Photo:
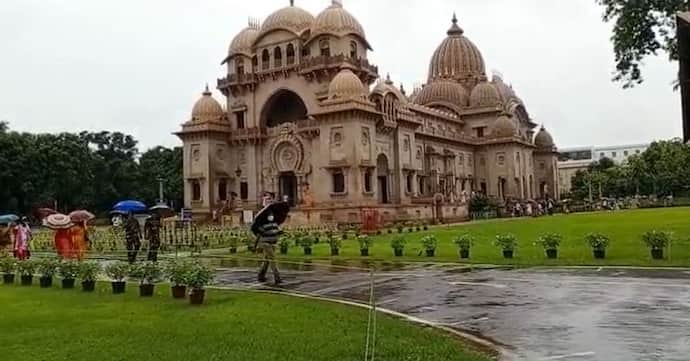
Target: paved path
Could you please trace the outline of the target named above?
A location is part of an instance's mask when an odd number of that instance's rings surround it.
[[[484,337],[513,350],[516,361],[553,360],[612,361],[686,361],[690,359],[690,271],[591,269],[545,270],[489,270],[466,273],[463,269],[444,266],[423,267],[376,273],[375,280],[377,305]],[[367,302],[369,297],[369,274],[363,271],[343,271],[327,267],[310,267],[284,271],[285,289],[322,296]],[[219,284],[251,288],[262,288],[255,280],[254,268],[220,268],[218,276]]]

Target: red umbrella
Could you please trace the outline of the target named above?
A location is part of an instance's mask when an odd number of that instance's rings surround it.
[[[50,215],[57,214],[58,212],[53,209],[49,208],[40,208],[35,211],[35,213],[38,218],[42,220]]]
[[[83,222],[87,222],[95,218],[95,215],[88,211],[84,210],[77,210],[70,213],[69,216],[72,222],[76,223]]]
[[[68,229],[74,225],[71,220],[69,216],[63,214],[54,214],[50,215],[43,220],[43,224],[44,226],[54,230],[64,229]]]

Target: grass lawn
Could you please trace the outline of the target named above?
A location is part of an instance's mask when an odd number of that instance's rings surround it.
[[[665,208],[597,213],[587,213],[537,218],[505,219],[435,227],[426,232],[404,233],[408,242],[403,259],[394,257],[389,240],[398,233],[376,237],[374,246],[370,250],[370,259],[385,261],[418,262],[430,261],[445,262],[459,262],[458,250],[451,240],[459,234],[469,232],[478,239],[472,250],[470,260],[463,262],[479,264],[547,265],[620,265],[643,266],[690,266],[690,208]],[[653,261],[648,250],[641,240],[641,235],[648,230],[672,231],[674,236],[669,259],[667,251],[665,260]],[[557,260],[546,260],[543,248],[533,245],[539,234],[557,232],[564,237]],[[586,234],[592,232],[601,232],[612,238],[605,260],[594,260],[590,249],[583,239]],[[496,234],[511,233],[519,237],[519,247],[513,260],[503,260],[501,250],[492,244]],[[322,243],[314,246],[313,257],[304,257],[301,248],[291,247],[287,259],[330,259],[329,245]],[[428,258],[421,255],[422,249],[419,240],[429,232],[436,234],[439,243],[435,258]],[[342,260],[359,259],[359,245],[354,239],[344,240],[340,257],[333,258]]]
[[[206,306],[194,307],[185,302],[172,300],[168,286],[157,286],[155,298],[139,299],[136,286],[130,284],[126,295],[110,295],[109,284],[99,284],[96,293],[86,294],[79,290],[41,289],[36,285],[29,287],[0,285],[0,359],[13,361],[94,360],[164,360],[273,361],[288,360],[359,361],[364,358],[367,317],[367,310],[276,295],[222,291],[209,291]],[[380,315],[378,319],[378,339],[375,359],[383,361],[424,360],[487,361],[486,357],[475,352],[468,346],[456,339],[431,329],[421,328],[407,322]]]

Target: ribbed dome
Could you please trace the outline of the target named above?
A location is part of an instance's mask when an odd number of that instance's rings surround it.
[[[440,80],[426,85],[422,89],[416,96],[414,100],[416,104],[428,106],[439,105],[449,105],[462,108],[468,106],[469,102],[469,96],[466,89],[458,83],[447,80]]]
[[[500,98],[504,103],[508,103],[511,100],[519,100],[519,99],[514,91],[511,87],[504,83],[503,79],[497,75],[493,75],[492,83],[498,92]]]
[[[372,91],[372,94],[378,94],[384,96],[389,93],[393,93],[397,99],[401,102],[406,103],[408,99],[402,92],[400,89],[396,88],[394,84],[391,80],[389,76],[387,76],[385,81],[379,80]]]
[[[202,122],[217,121],[221,120],[225,117],[225,112],[219,103],[213,98],[207,85],[206,88],[201,97],[195,104],[192,111],[192,121],[202,123]]]
[[[548,131],[542,126],[540,130],[535,137],[534,142],[534,143],[537,147],[544,148],[551,148],[555,146],[555,144],[552,137]]]
[[[454,14],[452,27],[447,32],[448,36],[440,45],[434,53],[430,63],[428,81],[431,82],[438,79],[453,79],[457,80],[474,79],[479,79],[485,76],[485,66],[483,58],[477,47],[467,38],[463,35],[464,31],[457,25],[457,19]]]
[[[494,85],[490,83],[486,82],[480,82],[472,91],[470,97],[470,105],[473,107],[488,107],[497,106],[501,102],[499,93]]]
[[[366,97],[367,93],[365,86],[359,78],[349,69],[343,69],[334,77],[329,86],[328,95],[329,99],[353,97]]]
[[[323,34],[331,34],[336,36],[355,35],[357,36],[366,42],[366,38],[364,30],[359,21],[346,10],[343,8],[342,3],[337,0],[333,0],[332,5],[327,8],[318,14],[311,28],[311,37],[314,38]]]
[[[251,49],[253,44],[257,38],[259,32],[259,28],[255,26],[249,26],[236,35],[231,42],[229,49],[229,56],[237,54],[243,54],[250,55],[252,51]]]
[[[313,15],[306,11],[298,7],[292,5],[278,10],[268,16],[263,23],[258,38],[272,31],[280,29],[289,31],[297,34],[301,34],[312,26],[314,19]]]
[[[517,130],[514,123],[511,119],[504,115],[501,115],[495,122],[492,128],[491,133],[491,138],[506,138],[515,136],[517,134]]]

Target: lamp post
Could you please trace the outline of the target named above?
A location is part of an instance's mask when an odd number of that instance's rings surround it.
[[[164,178],[163,178],[159,176],[157,179],[157,180],[159,183],[159,204],[163,204],[164,202],[164,193],[163,186]]]

